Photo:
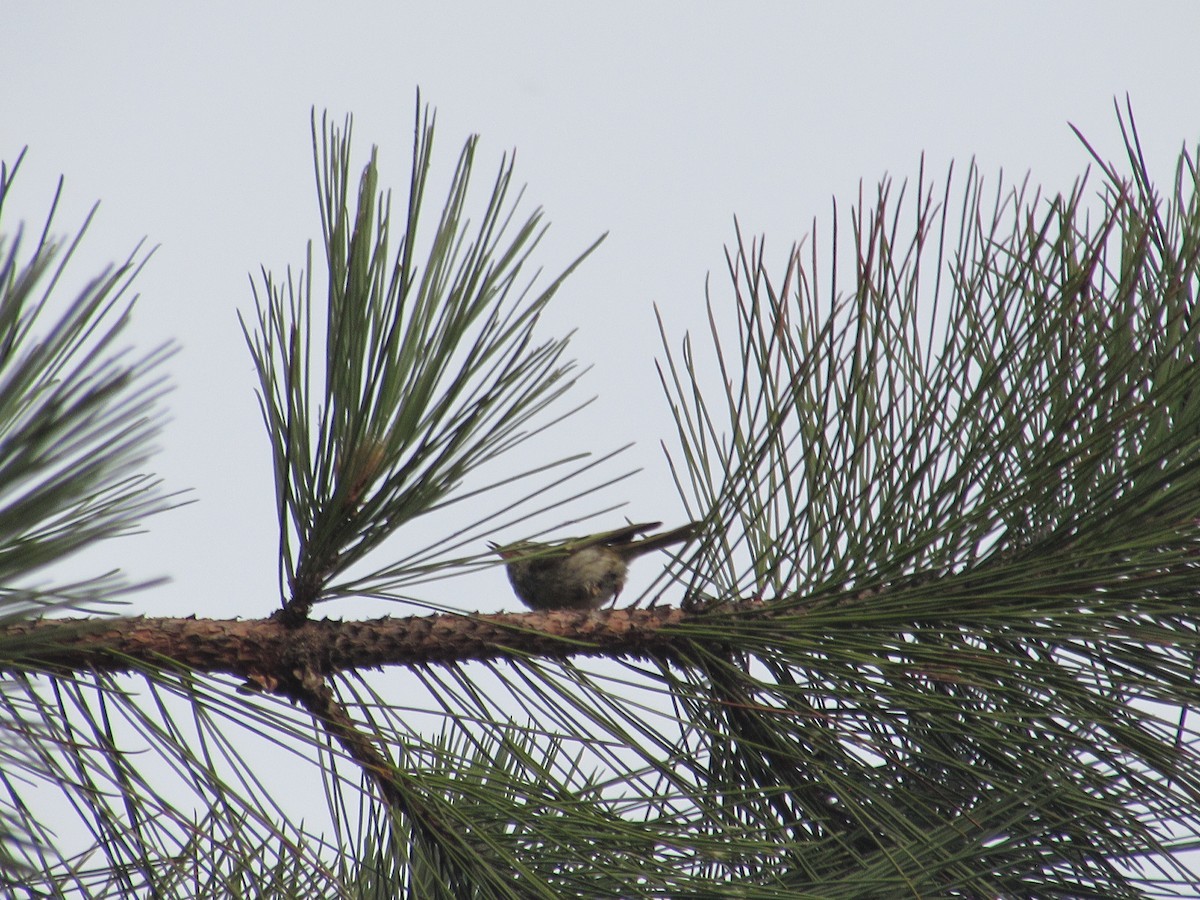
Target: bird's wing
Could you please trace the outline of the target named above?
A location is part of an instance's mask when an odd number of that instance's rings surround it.
[[[626,543],[636,536],[652,531],[661,526],[662,522],[651,522],[649,523],[631,524],[618,529],[593,535],[568,542],[570,549],[579,549],[583,547],[599,545],[613,545]]]

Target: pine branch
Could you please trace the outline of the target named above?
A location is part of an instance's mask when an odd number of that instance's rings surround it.
[[[534,656],[552,659],[623,656],[672,658],[677,648],[691,643],[691,637],[670,630],[700,618],[673,607],[585,612],[566,610],[510,614],[439,615],[354,621],[313,620],[294,626],[274,620],[222,620],[186,618],[110,617],[103,619],[48,619],[0,626],[0,639],[23,647],[8,663],[10,670],[136,672],[149,665],[210,674],[229,674],[249,678],[262,689],[290,692],[292,682],[310,672],[320,677],[379,666],[418,666]],[[745,618],[768,612],[761,600],[723,606],[723,612]]]

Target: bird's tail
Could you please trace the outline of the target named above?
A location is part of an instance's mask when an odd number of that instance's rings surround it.
[[[665,532],[650,535],[639,541],[631,541],[618,548],[623,557],[628,560],[665,547],[691,541],[700,533],[702,523],[694,522]]]

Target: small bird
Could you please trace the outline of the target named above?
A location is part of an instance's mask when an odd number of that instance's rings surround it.
[[[550,544],[525,541],[502,546],[490,542],[489,547],[504,559],[509,579],[517,596],[529,607],[536,610],[565,609],[585,610],[599,608],[610,600],[616,600],[624,586],[629,562],[640,555],[675,544],[689,542],[699,533],[700,523],[693,523],[639,540],[634,539],[661,526],[661,522],[631,524],[612,531]]]

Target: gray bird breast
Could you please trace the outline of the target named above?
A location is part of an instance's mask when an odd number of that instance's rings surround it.
[[[536,558],[515,563],[509,570],[509,577],[518,596],[530,607],[536,609],[562,608],[575,609],[593,609],[601,607],[623,588],[627,569],[625,562],[612,550],[605,546],[582,548],[567,555]],[[513,567],[520,567],[519,577],[514,577]]]

